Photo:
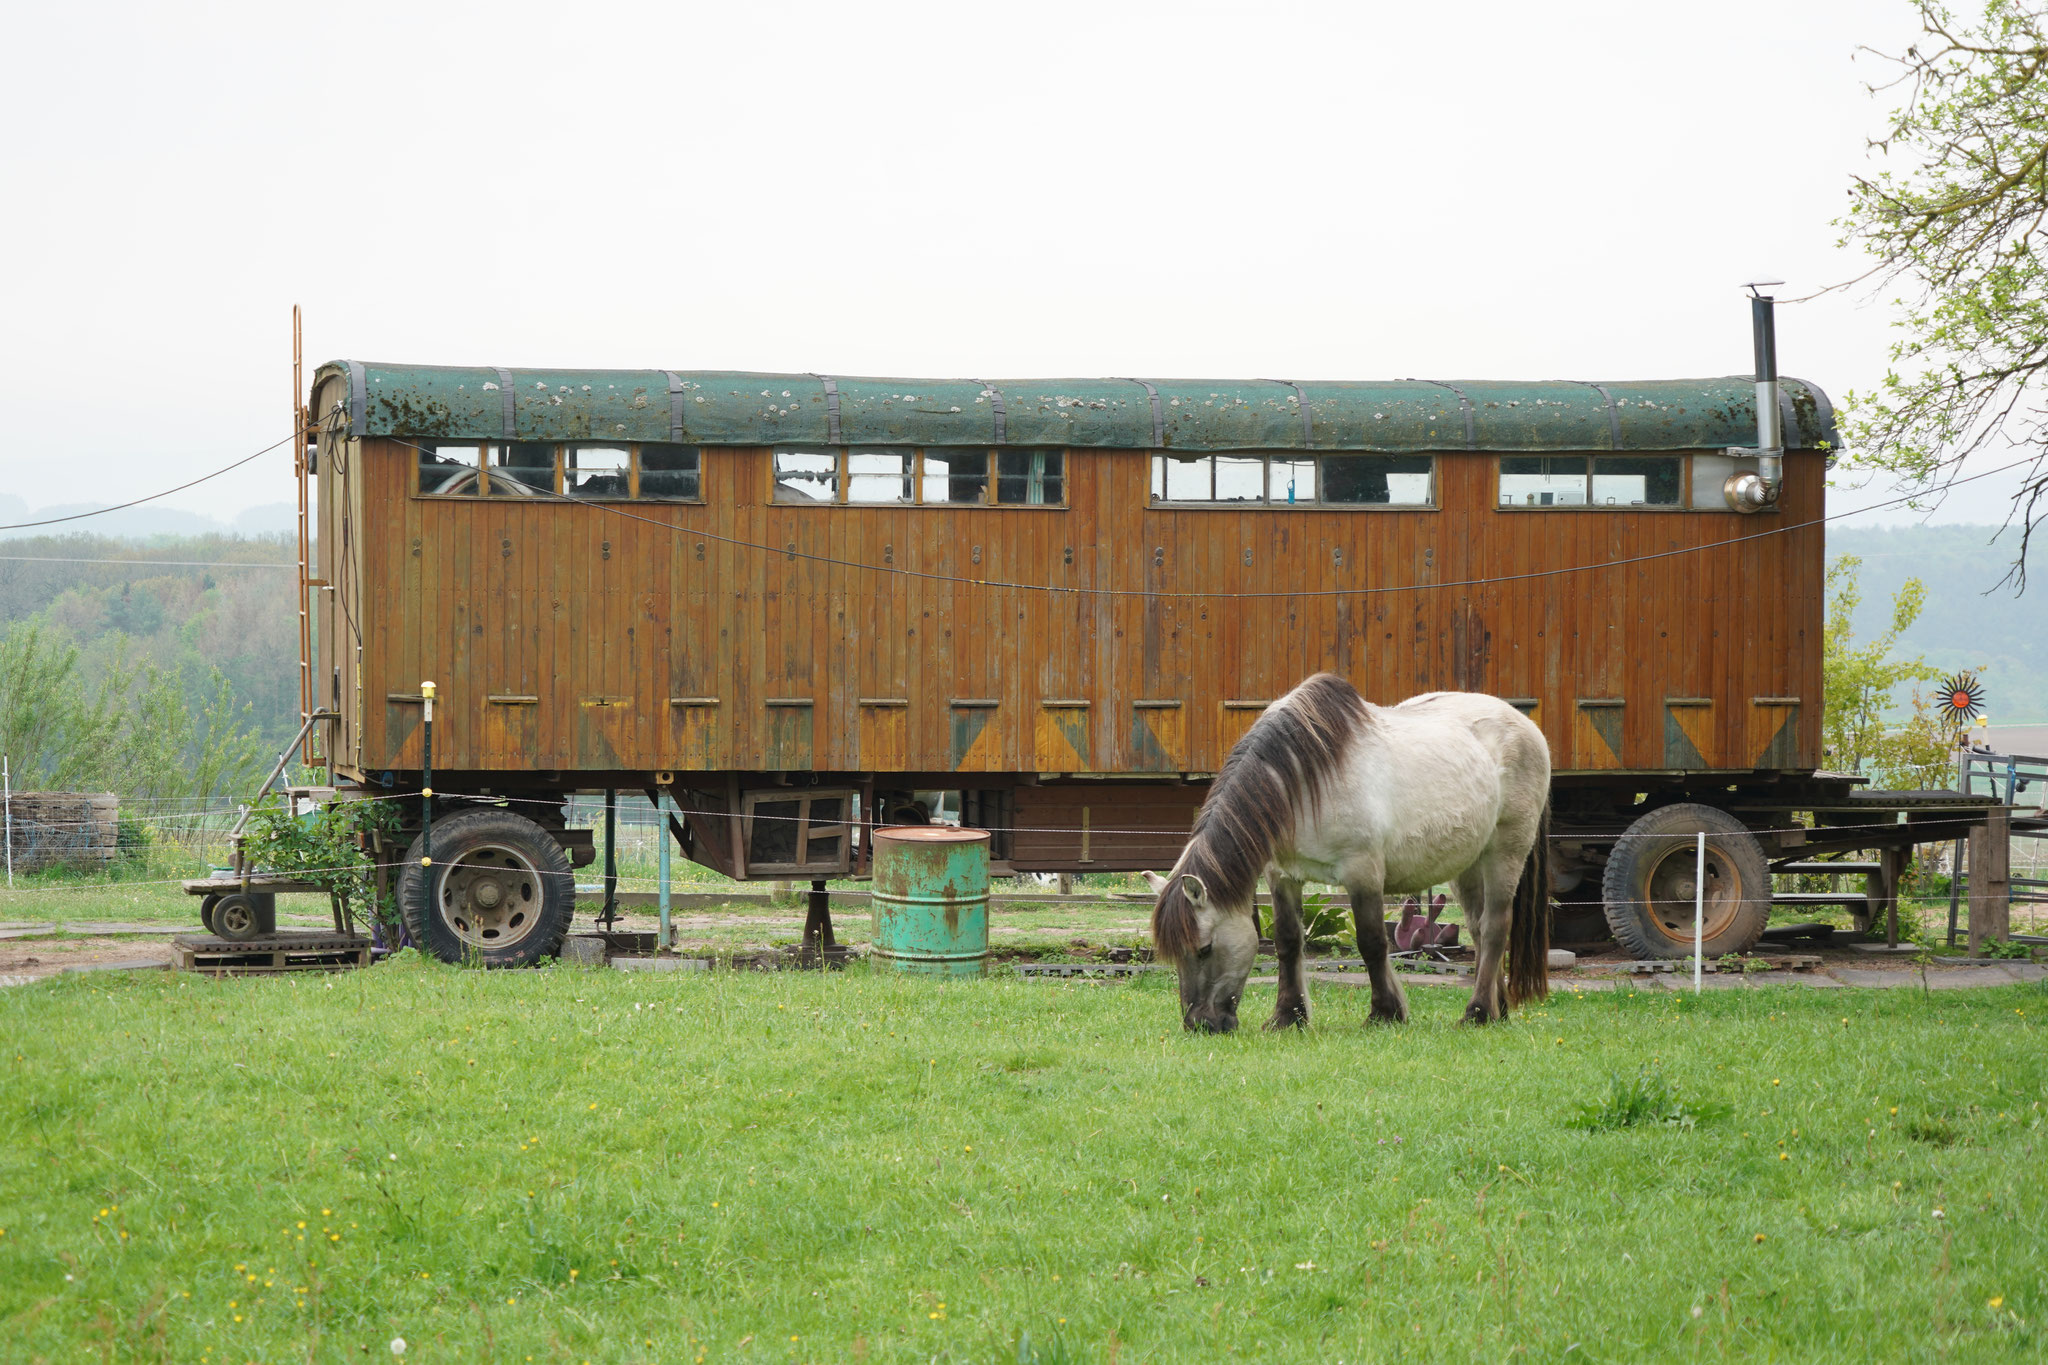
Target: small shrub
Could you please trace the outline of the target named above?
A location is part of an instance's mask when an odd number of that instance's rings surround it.
[[[138,866],[147,863],[154,834],[149,825],[139,819],[126,816],[116,816],[116,857],[118,861]]]
[[[1727,1117],[1733,1110],[1728,1104],[1684,1100],[1662,1073],[1646,1070],[1630,1078],[1617,1073],[1610,1075],[1607,1096],[1581,1103],[1566,1121],[1567,1126],[1593,1131],[1640,1127],[1694,1127],[1702,1123]]]
[[[1326,950],[1340,947],[1353,936],[1353,922],[1348,904],[1340,904],[1336,897],[1324,894],[1310,894],[1303,897],[1302,912],[1305,946],[1311,949]]]
[[[2026,960],[2032,957],[2032,949],[2030,945],[2022,942],[1990,940],[1981,945],[1981,955],[1988,958]]]

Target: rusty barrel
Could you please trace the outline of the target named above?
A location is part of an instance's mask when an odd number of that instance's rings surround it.
[[[885,969],[944,977],[977,976],[984,972],[988,950],[989,832],[939,825],[889,827],[875,831],[872,892],[873,960]]]

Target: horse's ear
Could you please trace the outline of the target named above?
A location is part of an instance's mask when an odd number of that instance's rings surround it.
[[[1207,898],[1207,890],[1201,879],[1197,875],[1190,874],[1182,876],[1181,883],[1183,894],[1190,904],[1199,906],[1205,903]]]
[[[1156,896],[1164,893],[1169,883],[1168,879],[1154,872],[1148,870],[1141,872],[1141,876],[1151,892]]]

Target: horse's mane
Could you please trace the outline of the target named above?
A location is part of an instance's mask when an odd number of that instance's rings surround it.
[[[1325,785],[1356,735],[1371,723],[1365,702],[1350,682],[1323,672],[1308,679],[1267,710],[1231,750],[1200,809],[1188,844],[1154,907],[1152,926],[1156,953],[1175,962],[1196,947],[1196,918],[1184,894],[1182,878],[1190,873],[1202,879],[1211,905],[1250,906],[1259,876],[1276,850],[1292,838],[1303,817],[1317,814]]]

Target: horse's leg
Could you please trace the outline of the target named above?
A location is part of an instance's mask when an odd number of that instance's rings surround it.
[[[1268,878],[1274,902],[1273,932],[1279,963],[1277,1000],[1274,1014],[1265,1027],[1272,1029],[1307,1025],[1309,1017],[1303,956],[1304,930],[1302,915],[1302,882],[1275,874]]]
[[[1362,958],[1371,981],[1371,1020],[1400,1023],[1408,1019],[1408,1010],[1404,992],[1391,967],[1385,926],[1383,894],[1379,886],[1353,885],[1348,888],[1353,908],[1355,928]]]
[[[1504,895],[1497,885],[1499,878],[1489,875],[1492,854],[1490,850],[1456,879],[1454,885],[1477,951],[1474,991],[1464,1016],[1466,1023],[1485,1024],[1506,1016],[1504,962],[1512,903],[1513,886],[1510,882]]]

